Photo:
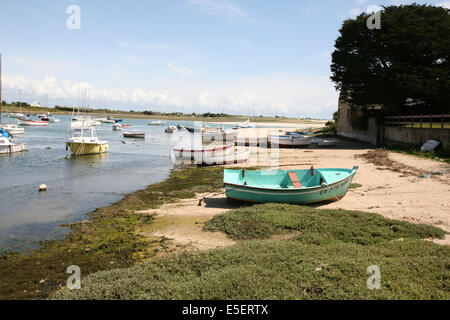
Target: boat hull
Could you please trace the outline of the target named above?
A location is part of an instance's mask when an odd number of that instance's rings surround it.
[[[19,118],[17,118],[18,122],[19,125],[36,126],[46,126],[48,125],[48,121],[38,121],[25,119]]]
[[[72,142],[67,142],[66,144],[68,148],[70,148],[72,154],[77,155],[83,155],[96,154],[108,152],[109,148],[109,144],[107,143],[98,143],[100,144],[94,143]]]
[[[261,203],[280,203],[303,204],[309,204],[327,201],[337,201],[341,199],[345,196],[356,172],[356,168],[352,173],[343,179],[327,185],[323,185],[311,188],[274,189],[264,188],[259,188],[233,184],[225,182],[224,181],[227,198],[236,200]]]
[[[20,143],[22,144],[14,144],[4,145],[0,145],[0,154],[9,154],[14,153],[21,152],[25,151],[26,147],[26,144],[24,143]]]
[[[123,132],[123,137],[130,138],[137,138],[144,139],[145,137],[145,133],[131,133]]]

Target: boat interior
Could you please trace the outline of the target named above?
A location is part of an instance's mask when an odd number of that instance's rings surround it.
[[[293,170],[233,170],[227,169],[224,173],[224,182],[233,184],[265,189],[285,189],[308,188],[320,186],[320,185],[333,183],[342,180],[351,174],[354,169],[316,169],[311,166],[311,169]]]

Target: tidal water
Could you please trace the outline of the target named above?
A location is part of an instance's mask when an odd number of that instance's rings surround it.
[[[70,157],[70,151],[66,151],[65,141],[71,133],[69,129],[70,116],[55,116],[61,120],[59,123],[49,123],[48,127],[25,127],[25,135],[15,138],[15,142],[26,142],[28,151],[11,155],[0,155],[0,252],[9,251],[21,251],[38,246],[40,241],[61,238],[70,231],[59,224],[75,222],[86,219],[86,215],[97,208],[109,205],[119,200],[126,193],[132,192],[163,180],[168,176],[173,165],[169,157],[172,148],[190,133],[184,131],[174,134],[168,134],[163,131],[166,126],[180,124],[193,124],[181,121],[168,121],[162,126],[147,126],[148,119],[124,119],[123,123],[132,124],[131,128],[122,131],[143,131],[147,134],[145,140],[122,138],[122,132],[112,130],[112,124],[104,124],[96,129],[100,138],[109,142],[110,150],[107,154]],[[49,189],[45,192],[38,192],[39,184],[46,184]],[[15,119],[8,118],[3,115],[3,123],[14,123]]]

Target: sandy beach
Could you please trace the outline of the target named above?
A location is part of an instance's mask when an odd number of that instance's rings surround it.
[[[338,208],[378,213],[386,217],[416,223],[429,224],[450,232],[450,204],[449,200],[450,182],[450,165],[443,162],[390,152],[384,152],[382,159],[375,163],[363,157],[374,150],[366,145],[332,138],[330,141],[336,142],[336,147],[320,148],[313,144],[309,148],[287,149],[278,149],[279,169],[304,169],[312,167],[319,168],[345,168],[360,167],[352,183],[362,185],[350,190],[341,201],[314,205],[318,208]],[[156,230],[145,235],[167,237],[177,245],[200,250],[227,246],[235,243],[223,234],[202,231],[203,224],[214,216],[242,205],[238,203],[227,201],[224,191],[208,194],[199,194],[194,198],[175,203],[163,205],[160,209],[143,211],[147,213],[156,213],[160,222]],[[269,162],[266,149],[262,147],[248,147],[252,152],[248,163],[234,166],[245,167],[252,167],[256,166],[273,167],[274,164]],[[241,129],[239,136],[249,136],[254,137],[266,134],[266,129],[249,129]],[[434,241],[441,244],[450,245],[450,235],[444,239]],[[270,129],[272,133],[279,133],[290,128]],[[431,171],[438,174],[426,175]]]

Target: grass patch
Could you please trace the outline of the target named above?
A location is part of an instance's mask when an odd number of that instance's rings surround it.
[[[436,227],[420,224],[416,224],[395,220],[387,219],[378,214],[343,210],[317,209],[306,206],[279,204],[264,204],[241,208],[225,214],[218,215],[206,223],[204,229],[208,231],[221,231],[225,233],[231,238],[237,240],[266,239],[273,235],[297,231],[302,234],[296,239],[304,243],[319,244],[325,244],[340,241],[348,243],[355,243],[363,245],[372,244],[403,238],[421,239],[428,238],[443,238],[446,232]]]
[[[129,268],[118,269],[96,273],[82,279],[82,290],[60,290],[50,297],[53,299],[446,299],[450,298],[450,264],[448,260],[450,249],[421,239],[432,237],[443,238],[444,232],[437,228],[386,219],[376,214],[339,210],[322,210],[303,206],[272,204],[264,204],[239,209],[214,217],[204,229],[225,231],[230,237],[240,240],[236,245],[223,249],[165,257]],[[366,268],[374,264],[381,267],[381,290],[368,290],[366,284],[367,277]],[[288,240],[269,240],[271,235],[296,231],[297,236]]]
[[[152,259],[159,254],[153,249],[161,247],[161,242],[141,236],[135,231],[154,222],[154,216],[136,213],[134,211],[157,207],[163,203],[191,197],[197,192],[212,191],[222,187],[222,168],[189,168],[182,171],[173,171],[167,180],[127,195],[121,200],[110,206],[96,210],[90,214],[90,220],[83,223],[76,223],[69,226],[73,231],[64,239],[44,242],[39,250],[33,250],[28,254],[6,253],[0,256],[0,299],[23,299],[44,298],[58,288],[65,285],[67,279],[66,268],[70,265],[77,265],[81,268],[83,276],[98,271],[121,267],[130,267],[138,261]]]
[[[362,185],[357,183],[352,183],[351,185],[350,183],[349,189],[356,189],[362,187]]]

